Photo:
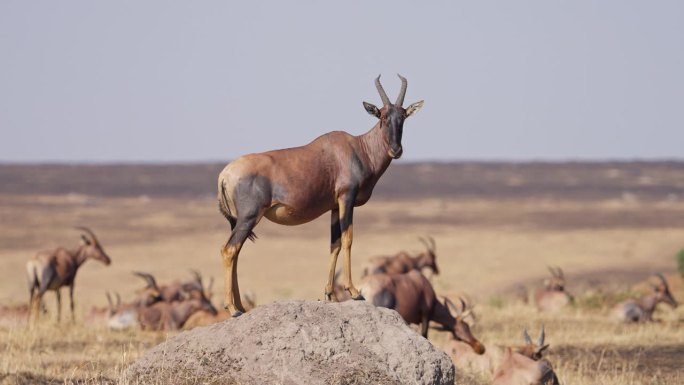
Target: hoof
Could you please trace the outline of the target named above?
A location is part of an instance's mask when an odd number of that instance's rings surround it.
[[[365,300],[365,298],[359,293],[356,297],[352,297],[353,300]]]
[[[236,318],[242,315],[243,314],[245,314],[241,311],[238,310],[234,312],[231,316],[232,318]]]
[[[325,294],[325,302],[331,303],[338,302],[336,297],[332,294]]]

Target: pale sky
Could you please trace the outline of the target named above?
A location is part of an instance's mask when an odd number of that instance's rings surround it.
[[[404,160],[462,160],[681,159],[684,148],[684,2],[680,1],[420,1],[246,1],[4,1],[0,2],[0,162],[218,161],[248,153],[301,145],[326,132],[339,129],[360,135],[376,123],[364,110],[361,101],[382,104],[372,82],[379,73],[392,101],[399,87],[398,72],[409,79],[406,105],[424,98],[426,106],[404,124]]]

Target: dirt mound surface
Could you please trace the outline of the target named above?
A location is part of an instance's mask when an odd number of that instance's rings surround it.
[[[155,347],[128,368],[127,377],[131,383],[204,384],[450,384],[454,384],[454,367],[449,357],[407,326],[398,314],[391,310],[375,307],[365,301],[349,301],[341,303],[330,303],[306,301],[282,301],[259,307],[237,318],[182,333]]]

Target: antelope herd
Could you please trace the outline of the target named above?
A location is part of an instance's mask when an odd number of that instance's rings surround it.
[[[517,346],[485,346],[473,333],[470,320],[475,320],[471,301],[458,296],[456,302],[445,296],[437,294],[430,279],[440,272],[437,264],[436,245],[434,237],[418,238],[426,249],[417,253],[400,251],[392,255],[369,258],[363,271],[358,291],[363,299],[377,306],[393,309],[409,324],[418,324],[420,333],[427,338],[430,328],[447,331],[449,336],[445,349],[457,367],[488,374],[496,385],[537,384],[560,384],[551,363],[542,357],[549,346],[545,341],[546,335],[543,325],[537,343],[533,342],[526,329],[523,332],[524,344]],[[206,286],[200,272],[191,270],[190,278],[159,284],[152,273],[137,271],[130,272],[143,282],[133,293],[133,299],[125,304],[118,293],[106,293],[108,307],[94,309],[84,319],[104,323],[112,330],[123,330],[131,328],[154,331],[170,331],[208,325],[231,318],[232,312],[218,312],[211,301],[213,277]],[[60,248],[38,252],[26,265],[30,292],[28,306],[14,309],[0,307],[0,312],[27,312],[36,319],[44,309],[42,299],[45,292],[50,290],[56,293],[58,307],[56,320],[60,319],[60,287],[69,287],[73,322],[73,291],[76,273],[81,265],[89,258],[101,261],[108,265],[111,261],[93,231],[85,227],[77,227],[81,232],[81,245],[72,249]],[[664,303],[676,308],[678,304],[674,298],[664,275],[656,273],[650,285],[652,292],[639,298],[626,300],[615,306],[611,313],[613,317],[625,322],[651,322],[657,304]],[[535,306],[539,312],[558,311],[573,304],[574,298],[566,289],[566,276],[560,267],[548,267],[550,275],[533,295]],[[332,298],[338,301],[352,299],[351,292],[338,283],[333,287]],[[240,299],[245,311],[257,306],[252,296],[245,296]]]
[[[353,136],[344,132],[332,132],[321,136],[305,146],[242,156],[227,165],[218,177],[219,209],[229,222],[231,233],[221,252],[223,258],[225,286],[223,305],[227,311],[219,313],[211,301],[213,278],[206,286],[199,272],[193,271],[190,279],[159,284],[152,273],[136,271],[131,272],[144,283],[134,291],[134,299],[124,303],[119,293],[106,293],[108,307],[94,309],[85,319],[102,320],[113,330],[135,329],[168,331],[207,325],[235,317],[257,305],[252,297],[240,295],[237,271],[238,256],[246,240],[256,238],[253,230],[263,217],[281,225],[300,225],[331,211],[330,257],[327,281],[323,293],[326,301],[362,300],[397,311],[407,323],[419,325],[420,334],[427,338],[430,327],[447,331],[450,339],[447,348],[457,366],[468,366],[492,374],[493,384],[559,384],[552,364],[542,356],[547,347],[543,325],[537,343],[533,343],[526,329],[523,333],[525,345],[499,348],[495,346],[487,347],[475,337],[470,324],[474,318],[471,301],[458,296],[456,301],[437,293],[430,279],[441,273],[437,265],[436,242],[432,237],[418,238],[426,249],[419,253],[400,252],[368,259],[358,289],[351,280],[351,250],[353,234],[353,210],[368,201],[377,182],[392,161],[402,155],[402,137],[404,120],[422,108],[422,100],[402,108],[407,86],[407,80],[400,76],[401,88],[395,103],[391,103],[377,76],[375,85],[383,103],[382,108],[363,102],[366,111],[378,119],[374,127],[363,135]],[[94,259],[108,265],[112,262],[93,231],[86,227],[77,227],[81,234],[81,245],[70,249],[62,247],[38,252],[26,265],[29,294],[28,306],[22,308],[33,322],[46,310],[42,298],[47,291],[54,291],[57,302],[57,321],[61,319],[61,288],[68,287],[72,322],[74,318],[74,292],[76,272],[87,259]],[[657,272],[652,294],[620,303],[612,311],[613,317],[626,322],[653,322],[653,313],[659,303],[677,306],[664,276]],[[539,312],[556,312],[573,304],[575,298],[566,290],[566,279],[561,267],[548,267],[551,275],[532,296]],[[336,271],[337,257],[344,250],[343,272]],[[342,285],[337,278],[341,273]]]

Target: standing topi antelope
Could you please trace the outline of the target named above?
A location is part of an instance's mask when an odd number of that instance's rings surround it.
[[[377,306],[396,310],[408,324],[421,324],[421,335],[427,338],[429,322],[432,321],[440,325],[446,330],[452,333],[453,337],[470,345],[477,354],[485,353],[485,347],[473,336],[469,326],[464,320],[470,312],[462,298],[460,308],[455,306],[446,298],[444,303],[439,302],[432,286],[425,276],[415,269],[405,274],[390,275],[381,273],[367,276],[363,279],[361,286],[361,292],[365,299]],[[451,310],[457,311],[458,315],[452,316]]]
[[[76,274],[81,265],[88,259],[94,259],[102,262],[106,265],[110,264],[111,260],[102,247],[94,233],[86,227],[77,227],[81,232],[82,244],[75,249],[67,249],[63,247],[38,252],[32,259],[27,262],[26,269],[30,294],[29,307],[29,316],[32,311],[37,316],[41,306],[42,298],[46,291],[50,290],[55,292],[57,300],[57,320],[61,320],[61,298],[60,289],[65,286],[69,287],[70,308],[72,322],[74,318],[74,305],[73,294]]]
[[[549,361],[542,357],[542,352],[550,346],[545,344],[545,335],[543,327],[537,344],[533,343],[525,328],[523,335],[526,344],[514,349],[509,347],[505,348],[501,363],[494,374],[493,385],[558,385],[559,381]]]
[[[565,287],[566,283],[563,271],[560,267],[553,268],[549,266],[548,269],[553,277],[544,280],[544,288],[538,290],[535,294],[535,303],[539,311],[557,311],[570,304],[575,300],[572,295],[566,291]]]
[[[436,247],[434,239],[428,236],[428,241],[421,237],[418,238],[426,246],[426,251],[412,257],[409,253],[402,251],[393,256],[382,256],[372,258],[369,262],[369,266],[364,269],[364,276],[370,274],[378,273],[397,274],[402,274],[414,269],[421,271],[424,269],[431,271],[430,275],[439,275],[439,270],[436,263]]]
[[[240,298],[237,271],[238,256],[245,240],[256,238],[253,230],[263,216],[280,225],[299,225],[313,220],[331,210],[331,230],[330,267],[325,291],[326,299],[331,301],[336,263],[340,250],[344,249],[344,286],[354,299],[363,299],[352,282],[351,271],[351,249],[353,234],[353,207],[364,205],[370,198],[374,187],[392,160],[402,156],[402,137],[404,120],[419,110],[424,101],[415,102],[405,109],[402,106],[407,86],[407,80],[399,75],[402,85],[396,102],[392,104],[380,83],[380,75],[374,82],[383,102],[382,109],[363,101],[366,111],[380,120],[369,132],[359,136],[353,136],[345,132],[336,131],[325,134],[304,146],[242,156],[227,165],[220,174],[218,180],[218,197],[220,210],[230,223],[231,235],[221,251],[224,266],[225,282],[225,308],[235,316],[245,311]]]
[[[639,299],[629,299],[618,304],[614,308],[612,312],[613,318],[625,322],[646,322],[653,321],[652,317],[657,305],[662,302],[669,304],[672,308],[676,308],[678,304],[671,293],[666,278],[660,273],[656,273],[655,276],[658,280],[658,284],[650,284],[654,292]]]

